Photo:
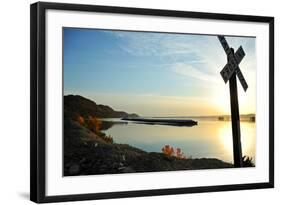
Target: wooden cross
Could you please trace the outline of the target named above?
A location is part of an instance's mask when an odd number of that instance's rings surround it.
[[[225,83],[229,80],[230,93],[231,111],[232,128],[233,142],[233,147],[234,167],[242,167],[242,152],[241,143],[240,124],[240,120],[239,109],[237,89],[236,74],[245,92],[247,90],[248,86],[244,77],[239,67],[240,63],[245,55],[245,53],[241,45],[234,54],[234,49],[230,48],[224,36],[217,36],[222,46],[226,53],[227,57],[227,63],[221,71],[220,73]]]

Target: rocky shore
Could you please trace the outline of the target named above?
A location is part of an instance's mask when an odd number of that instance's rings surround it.
[[[217,159],[208,158],[194,159],[182,159],[172,156],[168,156],[162,153],[150,152],[146,152],[126,144],[119,144],[107,141],[102,137],[71,119],[64,119],[64,176],[83,175],[105,174],[126,173],[142,172],[163,171],[186,170],[202,169],[225,168],[233,167],[233,165]]]

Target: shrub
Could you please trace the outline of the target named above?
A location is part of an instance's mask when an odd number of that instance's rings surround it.
[[[85,120],[82,116],[78,116],[76,120],[79,124],[87,128],[98,135],[101,138],[106,142],[109,143],[113,143],[113,139],[110,135],[108,136],[102,132],[100,130],[102,126],[102,122],[99,118],[91,116],[90,116]]]
[[[85,124],[85,120],[84,119],[82,116],[78,116],[76,120],[80,125],[84,125]]]
[[[97,133],[100,132],[100,127],[101,129],[102,122],[99,118],[95,117],[89,116],[87,120],[87,125],[88,129],[90,129],[92,131]]]
[[[253,161],[253,158],[248,156],[243,156],[242,159],[242,163],[243,167],[254,167],[255,165]]]
[[[169,156],[173,156],[174,155],[174,151],[173,147],[170,146],[170,145],[165,145],[162,149],[162,151],[165,155]]]
[[[186,157],[180,148],[176,148],[176,152],[174,152],[174,148],[173,147],[169,145],[165,145],[162,149],[162,151],[165,155],[169,156],[173,156],[180,159],[186,159]]]
[[[182,152],[180,148],[175,149],[177,150],[176,153],[176,157],[178,158],[185,159],[186,157],[183,152]]]
[[[113,143],[113,137],[112,139],[111,135],[107,136],[106,135],[101,138],[103,139],[107,142],[109,143]]]

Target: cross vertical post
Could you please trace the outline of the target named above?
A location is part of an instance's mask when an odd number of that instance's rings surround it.
[[[236,76],[237,76],[245,92],[247,90],[248,86],[244,77],[239,67],[239,64],[245,55],[244,49],[240,46],[234,54],[234,49],[230,48],[224,36],[217,36],[227,56],[227,63],[221,71],[220,73],[225,83],[229,82],[230,93],[231,115],[232,127],[233,147],[233,151],[234,167],[243,167],[242,149],[241,142],[240,123],[240,119],[238,99],[237,83]]]
[[[241,143],[240,124],[239,106],[238,103],[238,95],[237,88],[236,75],[232,75],[229,81],[230,94],[231,110],[231,115],[233,144],[233,151],[234,163],[234,167],[242,167],[242,152]]]

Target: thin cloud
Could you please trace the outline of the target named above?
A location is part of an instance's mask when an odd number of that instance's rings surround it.
[[[171,64],[175,65],[171,67],[177,66],[178,63],[183,62],[187,63],[194,68],[199,67],[199,64],[203,72],[209,72],[218,73],[213,71],[214,67],[218,69],[223,66],[225,59],[223,52],[217,39],[215,36],[203,36],[197,35],[175,34],[153,33],[125,32],[112,32],[110,33],[120,40],[120,48],[126,52],[131,55],[140,57],[145,56],[153,56],[161,58],[164,63]]]
[[[209,74],[208,74],[205,72],[199,71],[201,70],[197,68],[192,66],[193,65],[188,65],[181,63],[176,63],[172,69],[172,70],[178,74],[188,77],[190,77],[201,80],[206,82],[210,82],[215,83],[217,82],[217,77],[213,75]]]

